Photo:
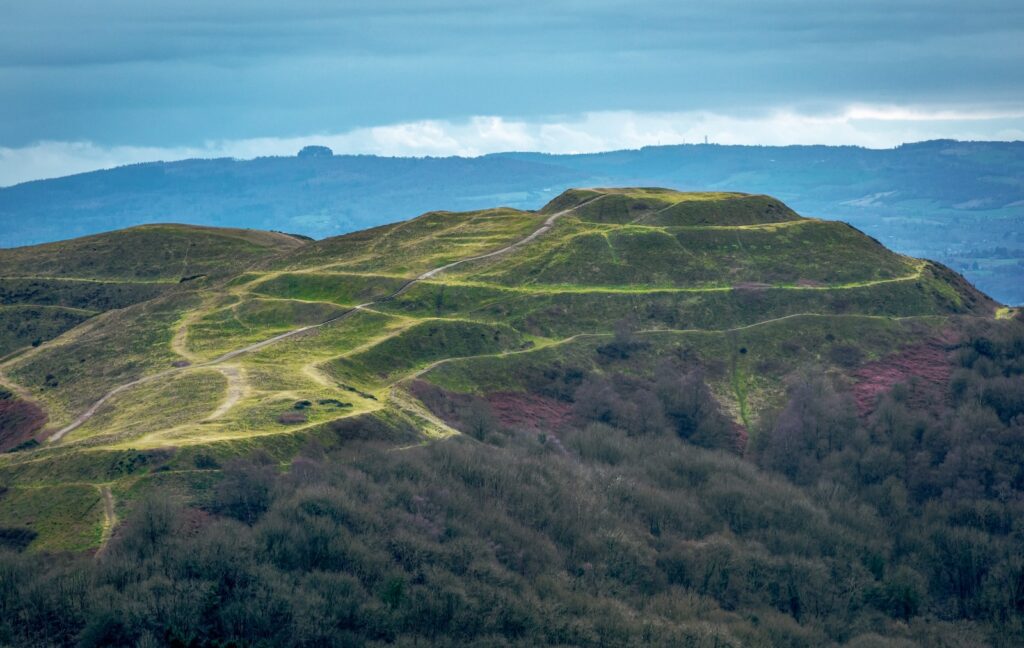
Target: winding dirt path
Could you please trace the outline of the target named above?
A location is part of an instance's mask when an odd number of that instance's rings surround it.
[[[227,414],[237,403],[245,393],[246,384],[240,368],[236,366],[225,366],[217,368],[227,381],[225,397],[216,409],[204,421],[212,421],[220,418]]]
[[[186,314],[179,322],[176,330],[170,344],[171,350],[183,358],[190,363],[194,363],[198,361],[198,357],[188,349],[188,342],[189,330],[192,324],[196,323],[213,303],[212,298],[205,298],[199,308]]]
[[[99,489],[103,501],[104,513],[104,519],[99,547],[95,556],[101,555],[107,547],[112,536],[115,527],[118,521],[116,514],[113,496],[109,486],[100,486]]]
[[[399,289],[392,297],[400,295],[415,283],[431,278],[455,266],[501,255],[531,242],[551,229],[556,221],[561,217],[582,207],[603,198],[603,194],[568,209],[552,214],[543,222],[542,226],[524,238],[496,251],[456,261],[421,274],[408,284]]]
[[[176,368],[142,377],[114,388],[94,403],[69,424],[52,434],[46,441],[52,443],[57,442],[66,435],[79,427],[91,418],[99,409],[102,405],[115,396],[133,387],[177,373],[181,369]]]
[[[336,316],[318,324],[304,326],[229,352],[209,361],[193,365],[193,368],[212,367],[247,353],[253,352],[276,343],[337,322],[346,319],[364,308],[394,299],[404,293],[416,284],[433,277],[456,266],[502,255],[529,243],[550,230],[559,218],[604,197],[604,193],[572,207],[555,213],[547,217],[539,228],[522,239],[495,251],[459,260],[425,272],[408,281],[397,290],[389,295],[356,306]],[[181,371],[184,367],[177,367],[131,381],[114,388],[94,403],[70,423],[54,433],[46,440],[51,443],[55,443],[93,417],[102,405],[115,396],[131,388]],[[223,409],[223,403],[214,414]],[[183,333],[180,341],[185,342]]]

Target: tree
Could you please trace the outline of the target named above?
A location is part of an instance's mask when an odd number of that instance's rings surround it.
[[[474,397],[466,409],[463,419],[470,435],[479,440],[483,440],[487,434],[497,429],[498,422],[489,403],[484,398]]]
[[[655,371],[655,389],[667,417],[678,436],[702,447],[730,448],[733,443],[734,433],[732,424],[722,412],[714,396],[708,388],[702,370],[696,369],[682,374],[669,363],[662,363]]]
[[[224,467],[224,478],[217,486],[214,498],[214,506],[217,511],[251,525],[268,509],[271,501],[271,494],[276,474],[273,464],[268,457],[257,457],[252,460],[233,460]]]
[[[816,478],[820,464],[825,457],[841,451],[856,429],[857,423],[855,408],[849,395],[837,392],[830,381],[819,372],[804,372],[790,385],[788,402],[768,432],[762,447],[761,458],[762,465],[783,473],[798,483],[811,483]]]

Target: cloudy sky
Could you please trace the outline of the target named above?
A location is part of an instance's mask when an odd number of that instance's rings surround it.
[[[333,0],[145,0],[34,0],[4,5],[0,35],[0,185],[144,160],[290,154],[306,143],[325,143],[337,151],[405,155],[472,155],[502,150],[591,151],[708,139],[722,143],[839,143],[881,147],[928,138],[1024,139],[1024,4],[1018,0],[814,0]]]

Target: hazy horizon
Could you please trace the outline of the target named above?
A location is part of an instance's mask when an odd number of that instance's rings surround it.
[[[565,155],[611,153],[622,151],[635,151],[650,147],[690,145],[773,147],[802,146],[847,146],[870,150],[886,150],[938,140],[946,140],[964,143],[1019,143],[1024,139],[963,139],[952,137],[933,137],[874,146],[864,144],[807,142],[771,143],[720,142],[709,140],[646,143],[581,150],[546,150],[539,148],[496,148],[492,150],[400,152],[385,149],[371,150],[336,149],[338,136],[311,136],[277,140],[260,149],[245,142],[222,143],[220,148],[174,149],[159,150],[129,147],[119,148],[105,153],[89,145],[73,144],[69,147],[51,147],[49,142],[38,145],[27,157],[9,156],[0,148],[0,190],[28,182],[50,180],[137,164],[170,163],[192,160],[207,160],[228,159],[242,162],[271,157],[295,157],[305,146],[327,146],[335,156],[360,155],[393,158],[421,159],[428,158],[460,158],[471,159],[498,154],[538,154]],[[40,161],[62,170],[52,175],[37,175]],[[61,149],[72,153],[66,157],[60,154]]]

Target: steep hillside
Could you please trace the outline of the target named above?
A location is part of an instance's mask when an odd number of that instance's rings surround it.
[[[939,615],[939,634],[992,620],[990,594],[1017,576],[1009,530],[989,539],[994,575],[958,598],[973,612],[940,609],[945,575],[925,585],[920,540],[882,533],[959,491],[966,464],[947,465],[930,487],[901,473],[912,462],[945,462],[976,437],[942,426],[967,415],[987,421],[986,443],[1012,445],[1023,338],[1017,318],[943,265],[896,254],[845,223],[801,217],[773,197],[733,193],[684,193],[651,188],[569,190],[535,213],[504,208],[462,213],[434,212],[400,223],[306,244],[284,236],[214,231],[190,246],[194,230],[142,228],[21,256],[34,275],[108,284],[157,282],[174,288],[104,313],[0,363],[0,427],[18,428],[0,441],[0,537],[29,552],[100,548],[158,579],[187,555],[193,533],[212,559],[222,519],[235,518],[245,558],[264,562],[288,591],[306,588],[330,599],[319,582],[296,585],[290,579],[317,567],[343,579],[355,615],[346,624],[354,638],[409,642],[429,631],[477,642],[629,645],[628,637],[647,632],[653,643],[820,645],[878,633],[928,642],[918,614]],[[188,533],[168,544],[141,549],[137,528],[117,520],[141,515]],[[508,616],[467,627],[458,610],[490,607]],[[1024,481],[1001,473],[989,485],[1017,503]],[[236,638],[246,631],[217,616],[202,631]],[[153,240],[148,253],[132,253],[117,237]],[[152,492],[187,508],[153,510]],[[904,501],[900,522],[877,502]],[[568,626],[566,604],[587,621]]]
[[[0,332],[0,357],[27,345],[36,346],[59,335],[97,314],[151,299],[186,282],[225,276],[242,269],[260,259],[290,250],[302,244],[302,240],[287,235],[249,230],[235,230],[179,225],[147,225],[121,231],[35,246],[0,250],[0,307],[3,311],[3,328]]]

